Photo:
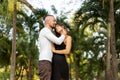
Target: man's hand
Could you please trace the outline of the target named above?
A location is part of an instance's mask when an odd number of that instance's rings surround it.
[[[67,33],[64,29],[61,31],[61,35],[66,35]]]

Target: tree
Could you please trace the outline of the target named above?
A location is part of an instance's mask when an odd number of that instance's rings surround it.
[[[36,42],[38,38],[39,30],[44,26],[42,20],[43,16],[47,15],[49,13],[44,9],[40,9],[35,11],[35,15],[33,14],[32,14],[29,16],[26,12],[22,11],[17,11],[17,22],[18,20],[17,24],[18,28],[17,26],[17,51],[18,52],[17,57],[17,67],[16,71],[17,79],[21,77],[21,79],[23,75],[22,72],[21,74],[22,70],[26,71],[26,75],[25,75],[27,79],[28,80],[33,80],[34,74],[36,73],[35,71],[38,59],[38,49],[36,45]]]
[[[14,8],[13,21],[13,35],[12,48],[11,62],[11,67],[10,80],[15,80],[15,74],[16,60],[16,1],[14,1]],[[25,4],[34,12],[34,8],[25,0],[18,0]],[[30,78],[30,80],[31,80],[31,79]]]
[[[77,66],[81,68],[79,71],[80,72],[82,73],[78,73],[81,79],[93,79],[95,76],[94,72],[95,73],[97,73],[97,77],[98,77],[97,79],[103,78],[101,76],[102,72],[103,74],[105,64],[104,63],[104,57],[105,59],[104,53],[105,55],[104,51],[106,51],[106,49],[105,47],[101,47],[101,46],[105,46],[106,44],[106,38],[105,40],[106,34],[106,21],[107,19],[105,17],[106,14],[102,14],[103,11],[101,7],[101,3],[98,2],[98,0],[94,0],[94,3],[93,0],[89,1],[85,1],[83,6],[76,12],[74,20],[75,24],[78,28],[76,28],[76,36],[75,43],[72,45],[76,45],[74,46],[80,51],[76,54],[75,55],[77,63],[76,61],[77,64],[78,62]],[[97,33],[98,35],[97,37],[94,37],[93,33]],[[84,58],[78,57],[76,56],[80,55]],[[101,36],[100,36],[102,33],[103,37]],[[79,33],[79,37],[78,35]],[[90,55],[90,59],[89,57]],[[78,70],[77,68],[77,72]],[[83,63],[85,64],[82,64]],[[85,75],[82,75],[83,74]]]
[[[113,76],[112,80],[118,80],[118,65],[117,58],[116,49],[115,36],[115,32],[114,19],[114,0],[110,0],[110,8],[109,17],[109,21],[111,29],[111,40],[110,38],[111,42],[110,41],[111,45],[110,44],[111,49],[110,47],[111,51],[110,49],[112,56],[112,62],[111,60],[112,65],[111,70],[112,68],[112,74],[113,72],[112,76]]]
[[[31,4],[30,4],[25,0],[17,0],[20,2],[24,4],[34,12],[35,10]]]
[[[113,8],[109,8],[109,5],[111,4],[107,4],[111,1],[107,0],[101,0],[104,2],[100,3],[102,2],[98,0],[87,0],[89,1],[85,0],[83,5],[78,11],[75,15],[75,21],[74,19],[76,26],[80,27],[76,29],[80,30],[79,29],[79,28],[83,28],[84,29],[80,32],[83,32],[82,34],[85,36],[87,36],[83,34],[86,27],[91,27],[90,31],[91,30],[93,29],[93,30],[98,28],[102,28],[103,27],[106,31],[108,27],[107,26],[109,23],[109,19],[110,21],[109,17],[112,17],[108,15],[108,12]],[[115,57],[114,55],[114,60],[112,60],[111,62],[112,57],[110,57],[111,56],[113,55],[111,53],[109,57],[109,58],[110,62],[107,62],[106,65],[107,67],[108,65],[113,66],[112,63],[113,65],[113,61],[115,61],[114,64],[117,62],[115,58]],[[115,7],[114,13],[116,14],[116,11],[120,8],[117,8],[118,4],[118,1],[116,0],[115,3],[116,4],[117,4]],[[111,34],[115,37],[117,35],[119,34],[113,35],[115,33],[111,33],[113,32],[109,33]],[[112,42],[114,42],[114,43],[111,44],[112,43],[110,42],[110,45],[108,46],[112,45],[113,44],[115,45],[116,43],[113,41]],[[112,49],[114,50],[116,49],[110,48],[110,46],[109,48],[112,52]],[[116,68],[117,70],[116,65],[114,65],[115,69],[114,67],[115,70]],[[113,69],[113,67],[112,68],[110,67],[110,70],[108,72]],[[115,28],[118,28],[117,23]],[[113,31],[114,32],[114,29],[110,29]],[[112,75],[109,75],[109,79],[111,76]],[[119,33],[119,29],[117,29],[118,31]],[[90,50],[92,49],[87,48]],[[116,17],[115,21],[117,19]],[[112,39],[116,39],[114,38],[112,38]],[[105,3],[106,5],[103,4]],[[103,59],[105,58],[104,56]],[[109,37],[108,40],[109,41]],[[114,54],[116,55],[118,54]],[[113,13],[112,14],[113,16]],[[110,39],[111,40],[111,37]]]
[[[15,80],[15,71],[16,67],[15,69],[16,65],[16,2],[14,2],[14,8],[13,21],[13,36],[12,45],[12,49],[11,62],[11,69],[10,76],[10,80]]]

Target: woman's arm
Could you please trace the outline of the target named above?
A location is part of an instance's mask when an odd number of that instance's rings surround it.
[[[61,54],[69,54],[71,49],[72,41],[72,39],[69,35],[66,40],[66,48],[62,50],[55,50],[54,46],[52,49],[52,50],[54,53]]]

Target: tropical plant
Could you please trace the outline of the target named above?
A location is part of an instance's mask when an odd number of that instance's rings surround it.
[[[105,47],[102,49],[99,48],[100,46],[106,46],[106,40],[104,38],[108,39],[106,38],[107,36],[107,32],[106,34],[107,28],[108,17],[107,11],[109,11],[109,7],[105,7],[108,5],[105,5],[104,9],[101,2],[102,1],[94,0],[88,0],[88,1],[86,0],[81,8],[76,12],[75,16],[74,21],[76,25],[74,25],[79,27],[76,30],[77,34],[79,32],[81,36],[82,34],[81,38],[84,40],[78,41],[76,42],[82,42],[82,44],[81,44],[78,44],[79,47],[80,45],[80,48],[77,48],[84,51],[82,52],[87,54],[87,52],[90,56],[90,54],[94,54],[94,55],[91,59],[93,60],[87,59],[89,60],[88,61],[90,60],[90,64],[92,65],[92,61],[93,63],[95,59],[95,62],[97,59],[96,65],[100,67],[101,63],[97,63],[97,62],[101,62],[101,59],[103,63],[105,61],[105,57],[104,54],[106,53],[102,53],[103,57],[102,55],[99,59],[98,57],[101,53],[100,52],[106,51],[106,48]],[[103,38],[103,41],[99,42],[101,43],[97,42],[97,46],[96,43],[90,43],[88,46],[88,48],[87,46],[88,42],[86,42],[84,41],[94,42],[94,40],[96,41],[100,39],[96,37],[97,38],[91,37],[91,38],[90,40],[90,36],[89,34],[98,33],[98,34],[101,33],[102,30],[102,34],[105,34]],[[97,71],[98,74],[97,77],[101,72],[98,71],[104,71],[105,68],[103,68],[100,70],[98,69],[94,71]],[[83,49],[81,49],[81,47],[83,45],[83,46],[86,49],[87,48],[87,51]],[[95,69],[91,70],[90,68],[91,72],[89,73],[90,75],[90,73],[93,74],[92,71]],[[102,37],[99,36],[101,39],[102,41]],[[86,35],[86,31],[88,32]],[[83,44],[87,44],[86,45],[86,46],[84,45]],[[88,52],[90,51],[93,53]],[[106,3],[108,2],[107,0]],[[76,38],[78,37],[77,35]],[[89,35],[89,37],[87,36]],[[94,35],[90,35],[92,36]],[[90,46],[91,44],[91,48]],[[91,68],[91,66],[89,67]],[[105,67],[104,65],[103,67]]]

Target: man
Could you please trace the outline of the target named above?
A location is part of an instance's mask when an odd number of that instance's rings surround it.
[[[52,54],[51,45],[52,43],[59,44],[59,45],[64,41],[65,37],[65,32],[63,31],[61,31],[61,36],[59,38],[57,37],[51,32],[52,28],[54,28],[56,23],[55,19],[53,15],[49,15],[45,17],[45,26],[40,32],[39,37],[38,41],[39,40],[40,51],[39,58],[38,66],[39,70],[40,80],[51,80],[51,65],[53,53]]]

